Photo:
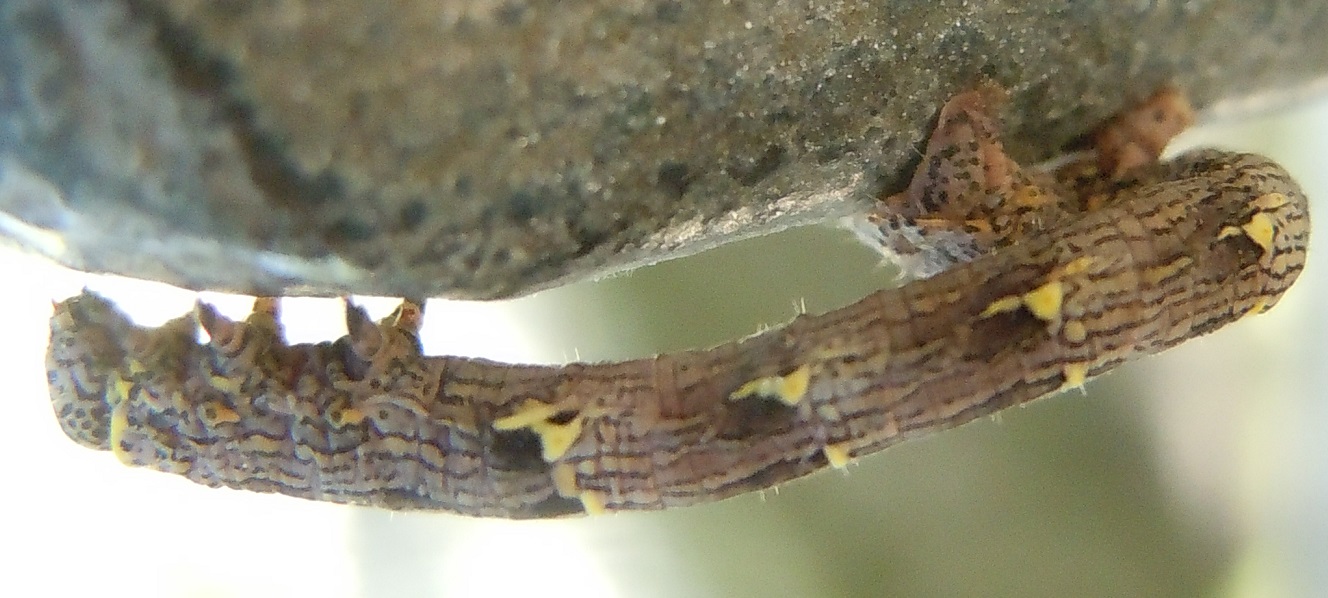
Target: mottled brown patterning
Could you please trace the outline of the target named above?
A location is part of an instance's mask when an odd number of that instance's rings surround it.
[[[1156,352],[1273,305],[1302,269],[1309,226],[1304,195],[1280,167],[1258,156],[1200,150],[1163,164],[1146,165],[1095,189],[1096,197],[1056,197],[1056,201],[1099,207],[927,279],[870,295],[854,305],[819,316],[801,315],[783,328],[714,348],[617,363],[526,366],[472,359],[421,356],[416,336],[421,310],[410,301],[378,325],[348,304],[348,336],[331,343],[285,345],[278,330],[274,301],[261,299],[246,322],[230,322],[207,306],[157,329],[136,328],[102,298],[87,292],[55,306],[48,363],[53,407],[68,436],[89,447],[111,451],[124,462],[181,474],[199,483],[398,509],[445,510],[471,515],[520,518],[692,505],[757,490],[1015,405],[1075,386],[1133,357]],[[197,344],[195,321],[209,332],[210,342]]]

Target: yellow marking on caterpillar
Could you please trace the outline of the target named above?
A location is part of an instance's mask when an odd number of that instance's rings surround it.
[[[810,367],[804,364],[788,374],[781,376],[773,376],[758,378],[745,383],[729,395],[729,401],[735,401],[754,396],[773,397],[790,406],[795,405],[801,400],[808,390],[810,378]]]
[[[996,300],[989,304],[979,316],[979,318],[986,318],[1001,313],[1016,311],[1023,306],[1023,300],[1020,296],[1010,295]]]
[[[1060,318],[1064,295],[1064,285],[1062,281],[1064,277],[1076,275],[1084,272],[1091,266],[1094,260],[1090,257],[1082,257],[1071,261],[1051,274],[1047,282],[1021,295],[1011,295],[1000,298],[992,302],[979,314],[979,318],[985,318],[1001,313],[1014,311],[1025,306],[1031,314],[1040,320],[1056,323]]]
[[[607,512],[602,495],[600,493],[592,491],[586,491],[580,493],[578,497],[586,514],[591,515],[601,515]]]
[[[108,385],[108,393],[107,400],[108,404],[115,406],[125,403],[130,398],[134,383],[126,378],[116,375],[115,379]]]
[[[1217,239],[1223,239],[1231,237],[1244,235],[1260,246],[1266,256],[1272,251],[1273,239],[1275,232],[1275,225],[1271,216],[1263,212],[1255,213],[1245,224],[1238,226],[1227,226],[1220,230]]]
[[[283,440],[268,438],[259,434],[255,434],[239,440],[238,441],[245,451],[253,452],[274,453],[280,454],[285,451]]]
[[[1073,389],[1078,389],[1083,393],[1088,370],[1088,364],[1080,363],[1064,365],[1063,371],[1064,381],[1058,390],[1063,391]]]
[[[835,406],[828,404],[824,404],[816,407],[815,411],[820,418],[832,421],[840,419],[841,415],[839,411]]]
[[[498,430],[514,430],[527,427],[540,436],[542,447],[542,458],[547,462],[553,462],[561,458],[580,436],[583,425],[583,416],[579,414],[566,423],[555,423],[548,420],[561,411],[556,406],[542,403],[529,398],[520,408],[511,415],[493,421],[493,427]]]
[[[108,439],[110,450],[122,464],[133,465],[132,456],[122,445],[125,434],[129,430],[128,411],[128,401],[120,401],[113,406],[110,419]]]
[[[1163,281],[1174,276],[1193,263],[1193,259],[1187,256],[1182,256],[1164,265],[1147,268],[1144,270],[1143,275],[1145,282],[1151,285],[1158,285]]]
[[[983,234],[989,234],[993,232],[993,228],[991,222],[985,219],[972,219],[964,221],[964,224],[969,227],[972,232]],[[948,224],[948,220],[934,219],[931,221],[941,226]]]
[[[141,374],[149,370],[138,359],[130,357],[127,363],[127,368],[131,376],[134,375]]]
[[[229,394],[239,394],[241,389],[238,381],[234,379],[216,375],[211,375],[208,380],[209,385],[216,389]]]
[[[397,455],[412,454],[417,452],[417,446],[410,440],[390,435],[377,438],[377,448]],[[434,465],[439,465],[435,462]]]
[[[1275,225],[1271,216],[1263,211],[1252,216],[1248,222],[1241,227],[1245,234],[1258,245],[1262,248],[1265,256],[1270,254],[1273,250],[1273,245],[1275,230]]]
[[[564,424],[557,424],[546,422],[542,422],[532,425],[531,429],[540,436],[543,448],[542,457],[546,462],[552,462],[562,457],[581,435],[583,419],[579,416]]]
[[[332,414],[329,420],[335,427],[339,429],[349,425],[353,425],[361,423],[366,417],[365,413],[357,408],[349,407]]]
[[[1048,203],[1050,197],[1041,188],[1033,185],[1028,185],[1019,189],[1014,193],[1012,198],[1015,205],[1021,207],[1034,208],[1042,206]]]
[[[553,469],[552,476],[555,486],[556,491],[562,496],[569,497],[577,496],[579,492],[579,488],[577,482],[577,474],[574,468],[569,464],[564,463],[556,465]]]
[[[547,419],[557,413],[558,409],[552,405],[543,403],[533,399],[528,399],[510,415],[495,419],[492,426],[498,430],[513,430],[531,426],[536,423]]]
[[[450,380],[444,383],[443,390],[446,394],[456,396],[472,396],[481,395],[488,390],[484,385],[473,383]]]
[[[1246,315],[1258,315],[1266,312],[1270,307],[1268,298],[1260,296],[1246,313]]]
[[[831,467],[842,470],[845,469],[851,460],[849,450],[842,444],[832,444],[824,447],[822,451]]]
[[[1073,260],[1061,269],[1060,276],[1071,276],[1083,273],[1096,261],[1092,256],[1085,256]]]
[[[1084,342],[1087,337],[1087,332],[1084,324],[1079,320],[1069,322],[1064,325],[1063,333],[1066,339],[1072,343],[1078,344]]]
[[[238,423],[241,419],[238,413],[232,409],[224,405],[214,403],[203,405],[198,408],[198,414],[203,423],[209,426],[214,426],[220,424],[233,424]]]
[[[1064,293],[1063,283],[1059,280],[1053,280],[1023,295],[1022,302],[1028,309],[1031,314],[1043,321],[1054,321],[1059,317],[1062,305]]]
[[[1250,205],[1261,210],[1271,210],[1283,207],[1289,203],[1289,199],[1283,193],[1274,192],[1260,196],[1252,201]]]

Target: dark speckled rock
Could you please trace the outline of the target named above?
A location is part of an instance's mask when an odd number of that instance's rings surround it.
[[[76,267],[157,279],[188,287],[270,294],[359,294],[499,298],[700,250],[719,243],[861,210],[877,194],[900,187],[938,105],[954,91],[987,77],[1013,90],[1008,124],[1013,154],[1026,159],[1050,157],[1124,103],[1170,81],[1189,91],[1198,105],[1302,88],[1328,72],[1328,4],[1318,1],[1167,3],[988,1],[552,1],[170,0],[4,0],[0,13],[0,233]]]

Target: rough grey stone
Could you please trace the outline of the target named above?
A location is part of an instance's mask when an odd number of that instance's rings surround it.
[[[186,287],[268,294],[367,294],[477,298],[504,297],[705,249],[718,243],[860,211],[877,195],[901,188],[937,108],[953,92],[988,78],[1010,89],[1009,148],[1023,161],[1052,157],[1124,104],[1170,82],[1184,88],[1202,109],[1216,102],[1305,89],[1328,73],[1328,4],[1316,0],[1169,2],[1122,2],[841,0],[685,2],[674,0],[511,0],[363,2],[359,0],[6,0],[0,3],[0,234],[75,267],[161,280]]]

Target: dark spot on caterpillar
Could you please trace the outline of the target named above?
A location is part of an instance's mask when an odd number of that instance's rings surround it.
[[[530,506],[527,511],[513,514],[517,518],[548,518],[580,513],[584,511],[583,507],[579,500],[555,494]]]
[[[547,418],[545,421],[551,424],[558,425],[566,425],[575,419],[579,412],[576,410],[564,410],[558,412]]]
[[[994,314],[972,322],[969,334],[970,343],[964,357],[965,361],[982,362],[989,361],[1002,351],[1019,351],[1022,346],[1048,334],[1047,322],[1037,319],[1025,306],[1012,311]]]
[[[505,431],[489,429],[491,436],[486,439],[489,467],[494,470],[512,472],[547,471],[549,465],[542,459],[542,444],[538,435],[527,427],[515,430]]]
[[[770,436],[794,427],[797,412],[795,408],[775,398],[759,396],[751,396],[743,399],[730,401],[723,404],[722,411],[715,424],[716,436],[726,440],[741,440],[756,437]]]
[[[1220,239],[1219,244],[1213,248],[1213,261],[1222,267],[1213,269],[1229,275],[1237,275],[1240,270],[1239,265],[1245,263],[1257,263],[1259,259],[1264,253],[1264,249],[1247,234],[1233,234]]]

